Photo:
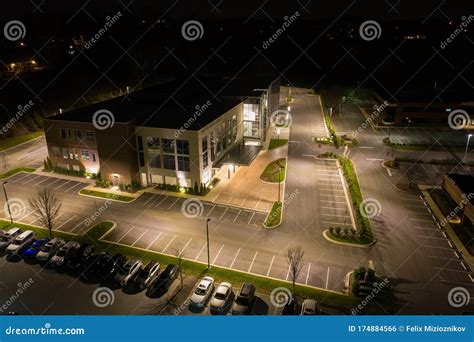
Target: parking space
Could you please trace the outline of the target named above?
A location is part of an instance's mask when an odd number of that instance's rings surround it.
[[[346,194],[344,181],[342,176],[338,167],[337,161],[330,159],[315,159],[315,167],[317,171],[318,190],[319,194],[320,202],[322,223],[325,228],[338,226],[342,227],[355,228],[351,216],[351,208]]]
[[[435,274],[433,275],[441,281],[472,286],[474,278],[471,273],[471,271],[463,259],[461,254],[437,221],[431,210],[424,200],[418,196],[405,194],[400,200],[405,208],[408,216],[408,221],[411,225],[414,233],[420,245],[419,253],[429,258],[434,266]]]
[[[199,199],[195,199],[199,206],[198,211],[201,217],[205,217],[221,221],[237,223],[257,227],[261,227],[266,216],[265,212],[246,209],[211,202],[203,201]],[[149,193],[145,192],[138,200],[133,203],[133,205],[138,205],[145,208],[155,210],[162,210],[175,212],[179,212],[183,210],[183,206],[188,199],[186,198],[164,195],[166,194]]]
[[[402,144],[419,144],[442,145],[447,145],[464,146],[466,143],[465,133],[462,131],[458,131],[448,128],[438,127],[434,128],[426,127],[410,127],[406,128],[402,127],[392,127],[390,130],[390,140],[395,143]],[[388,128],[381,128],[380,130],[383,135],[388,137]]]
[[[8,183],[16,184],[21,186],[25,186],[37,188],[41,188],[48,187],[58,192],[71,194],[76,193],[82,188],[86,187],[89,184],[78,180],[71,180],[48,176],[31,173],[19,173],[8,179]]]

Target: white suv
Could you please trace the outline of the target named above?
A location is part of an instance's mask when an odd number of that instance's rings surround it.
[[[35,235],[33,231],[29,230],[27,230],[16,237],[10,245],[9,244],[6,250],[8,255],[13,255],[18,254],[31,242],[32,242],[35,237]]]
[[[203,307],[212,293],[213,293],[214,287],[214,279],[211,277],[207,277],[202,278],[196,287],[193,293],[190,298],[190,300],[191,304],[196,306],[199,307]]]

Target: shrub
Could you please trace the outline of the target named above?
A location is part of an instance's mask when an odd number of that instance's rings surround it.
[[[139,181],[135,180],[133,180],[131,184],[132,189],[135,190],[139,190],[141,187],[141,185]]]

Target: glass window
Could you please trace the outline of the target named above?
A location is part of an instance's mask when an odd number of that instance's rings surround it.
[[[86,131],[86,139],[89,140],[93,140],[91,141],[95,140],[95,132],[93,131]]]
[[[90,158],[89,151],[87,150],[82,150],[82,159],[85,160],[89,160]]]
[[[73,139],[73,131],[69,129],[68,128],[67,133],[68,139]]]
[[[161,150],[160,143],[160,139],[155,137],[147,137],[147,143],[148,149],[149,151],[158,152]]]
[[[144,153],[145,152],[139,152],[139,163],[140,167],[144,167],[145,166]]]
[[[202,156],[202,160],[203,168],[206,168],[208,165],[208,153],[209,152],[205,151]]]
[[[75,130],[74,132],[74,136],[75,140],[80,140],[81,138],[81,131],[79,130]]]
[[[92,158],[93,162],[96,162],[96,153],[94,152],[92,152]]]
[[[63,158],[65,159],[69,159],[69,157],[68,148],[64,148],[62,149],[63,153]]]
[[[175,160],[175,159],[174,155],[163,155],[163,168],[167,169],[174,170],[176,169]]]
[[[79,154],[77,149],[73,149],[73,153],[74,157],[75,160],[79,160]],[[72,157],[71,159],[73,159]]]
[[[178,170],[183,171],[190,171],[190,161],[189,157],[183,156],[178,156]]]
[[[61,157],[62,155],[61,156],[61,151],[59,147],[52,147],[52,155],[55,157]]]
[[[143,151],[143,140],[142,136],[137,136],[137,141],[138,149],[139,151]]]
[[[175,152],[174,149],[175,140],[173,139],[161,139],[162,145],[161,143],[162,149],[162,151],[166,153],[173,153]]]
[[[66,139],[67,137],[67,131],[68,130],[64,129],[59,130],[61,131],[61,137],[62,139]]]
[[[161,161],[160,154],[150,154],[149,157],[149,166],[153,168],[161,168]]]
[[[185,140],[176,140],[177,152],[179,154],[189,155],[189,141]]]

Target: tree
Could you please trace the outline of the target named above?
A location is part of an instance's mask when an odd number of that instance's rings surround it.
[[[176,260],[176,264],[179,268],[179,273],[181,290],[184,287],[183,270],[182,271],[183,267],[184,250],[183,249],[173,248],[173,255],[175,256]]]
[[[289,267],[289,271],[292,282],[293,289],[293,293],[295,293],[295,286],[296,280],[301,271],[302,268],[304,264],[303,258],[304,254],[304,252],[300,246],[293,248],[288,248],[287,251],[286,260]]]
[[[29,204],[33,211],[33,215],[39,220],[42,225],[48,228],[51,239],[53,236],[52,231],[59,216],[59,214],[62,204],[62,200],[49,188],[44,188],[39,190],[36,196],[29,199]]]
[[[409,166],[405,173],[405,175],[408,180],[409,184],[409,188],[412,189],[414,183],[428,178],[428,176],[424,168],[418,164],[411,164],[413,165]]]

